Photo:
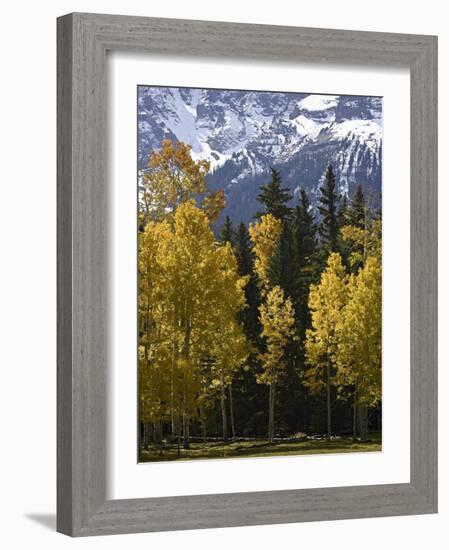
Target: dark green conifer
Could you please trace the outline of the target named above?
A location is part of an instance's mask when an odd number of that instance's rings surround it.
[[[271,180],[268,184],[260,186],[260,191],[257,198],[259,202],[265,206],[265,212],[260,212],[255,215],[256,218],[260,217],[264,214],[270,214],[283,221],[289,219],[291,212],[291,208],[286,205],[293,199],[288,188],[282,188],[280,172],[273,168],[270,168],[271,172]]]
[[[364,195],[362,186],[359,184],[353,197],[349,211],[349,223],[354,226],[361,228],[365,228],[366,207],[366,203]]]
[[[225,219],[223,227],[221,232],[220,237],[221,242],[225,243],[228,242],[232,245],[234,244],[234,234],[231,220],[229,216],[226,216]]]
[[[270,281],[273,286],[280,286],[284,291],[285,297],[293,297],[294,293],[295,279],[296,270],[293,246],[293,242],[290,223],[284,221],[276,248],[272,257],[268,275]]]
[[[246,307],[241,311],[241,318],[247,337],[254,342],[258,337],[260,329],[259,316],[258,308],[260,304],[260,297],[259,288],[257,282],[257,277],[254,271],[254,260],[249,233],[247,228],[242,221],[239,226],[235,235],[235,253],[237,261],[237,268],[240,276],[249,276],[249,280],[245,288]]]
[[[329,165],[326,172],[324,185],[320,189],[320,195],[318,203],[318,210],[321,216],[321,220],[318,229],[322,244],[326,255],[330,253],[339,251],[339,235],[338,208],[339,196],[336,191],[335,176],[331,165]]]
[[[317,245],[316,236],[316,227],[313,214],[308,196],[305,190],[301,188],[300,195],[300,200],[294,211],[293,226],[297,265],[300,270],[311,263],[316,252]]]
[[[350,223],[350,211],[349,209],[347,196],[348,195],[344,194],[341,200],[340,205],[338,212],[338,223],[340,228]]]

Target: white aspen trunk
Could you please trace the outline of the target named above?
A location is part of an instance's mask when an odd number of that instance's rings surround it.
[[[163,453],[163,431],[164,427],[163,422],[161,419],[158,422],[158,441],[160,448],[160,455],[164,454]]]
[[[183,394],[183,449],[190,449],[190,411],[187,410],[187,381],[185,372],[184,368],[183,387],[184,385]],[[185,331],[185,339],[183,353],[184,358],[188,361],[190,357],[190,348],[191,326],[190,319],[187,315]]]
[[[236,436],[235,429],[235,424],[234,411],[233,400],[232,383],[229,387],[230,412],[231,426],[232,439],[235,440]]]
[[[181,434],[181,419],[178,415],[177,422],[177,456],[179,457],[181,453],[180,452]]]
[[[269,385],[269,412],[268,435],[269,442],[273,442],[274,436],[274,416],[275,394],[275,384],[273,383]]]
[[[183,416],[183,448],[186,449],[190,449],[190,421],[187,415],[185,413]]]
[[[221,408],[222,419],[222,423],[223,441],[227,441],[228,437],[227,418],[226,414],[225,397],[225,390],[224,385],[222,382],[221,389],[221,396],[220,400]]]
[[[328,361],[327,365],[326,374],[326,386],[327,408],[327,439],[330,440],[331,438],[331,398],[330,375],[330,365]]]
[[[172,428],[172,436],[175,437],[176,429],[175,406],[175,370],[177,355],[177,347],[176,340],[174,336],[176,333],[176,310],[174,310],[173,321],[173,336],[171,359],[170,386],[170,408]],[[179,437],[180,428],[179,423],[179,417],[178,419],[178,439]],[[176,412],[179,414],[179,411]]]
[[[367,427],[368,415],[368,410],[366,405],[364,404],[359,404],[358,407],[358,434],[359,436],[362,440],[367,438],[367,433],[368,431]]]

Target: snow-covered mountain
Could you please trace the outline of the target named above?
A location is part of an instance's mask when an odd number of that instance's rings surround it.
[[[284,186],[289,187],[296,196],[299,188],[304,186],[314,203],[328,164],[332,163],[341,193],[351,196],[357,184],[361,184],[376,205],[380,202],[382,141],[382,99],[377,97],[343,96],[269,92],[262,92],[140,86],[138,90],[138,166],[144,170],[151,150],[159,147],[164,138],[183,141],[191,145],[193,158],[210,160],[211,170],[208,179],[211,189],[225,189],[227,204],[224,214],[229,214],[233,222],[250,221],[260,206],[256,199],[260,185],[268,181],[269,166],[280,169]]]

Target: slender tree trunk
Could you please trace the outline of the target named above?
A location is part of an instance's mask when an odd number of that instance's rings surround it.
[[[181,419],[178,415],[177,424],[177,455],[179,458],[180,454],[180,450],[181,434]]]
[[[187,415],[184,412],[183,417],[183,448],[186,449],[190,449],[190,421]]]
[[[160,446],[160,453],[162,456],[163,450],[163,435],[164,425],[162,420],[159,420],[158,425],[158,442]]]
[[[226,413],[225,396],[225,390],[224,385],[222,382],[221,389],[221,397],[220,401],[221,407],[222,420],[222,424],[223,440],[227,442],[228,436],[227,417]]]
[[[356,384],[354,392],[353,407],[353,439],[356,439],[357,435],[357,411],[358,407],[357,390],[357,386]]]
[[[162,439],[163,435],[162,431],[163,429],[163,425],[162,420],[159,420],[155,422],[154,421],[153,425],[154,443],[158,445],[162,445]]]
[[[200,412],[201,426],[202,430],[203,442],[206,443],[207,441],[207,433],[206,416],[205,414],[202,406],[200,406]]]
[[[187,401],[188,381],[187,381],[185,369],[184,368],[183,381],[183,449],[190,449],[190,412],[187,408]],[[191,327],[191,323],[190,318],[188,314],[186,314],[185,321],[185,339],[184,343],[183,356],[186,361],[189,361],[190,357],[190,349]]]
[[[206,419],[204,416],[202,419],[202,423],[203,441],[205,443],[207,443],[207,432]]]
[[[358,433],[359,437],[363,440],[367,438],[367,434],[368,410],[366,405],[364,404],[360,404],[359,402],[358,411]]]
[[[275,384],[273,383],[269,385],[269,412],[268,435],[269,442],[273,442],[274,436],[274,417],[275,395]]]
[[[172,349],[171,360],[170,393],[170,408],[171,416],[172,432],[172,436],[175,437],[176,429],[176,423],[178,423],[178,439],[179,437],[180,428],[179,421],[179,417],[175,419],[175,380],[175,370],[177,354],[177,347],[176,340],[173,336]],[[176,332],[176,311],[174,311],[173,320],[173,335],[177,333]]]
[[[149,425],[148,423],[144,423],[143,428],[143,434],[144,446],[147,451],[149,447]]]
[[[330,440],[331,436],[331,396],[330,373],[330,365],[328,361],[327,365],[326,374],[326,385],[327,407],[327,439]]]
[[[355,429],[358,437],[362,439],[366,439],[367,435],[367,431],[368,411],[366,404],[360,402],[360,387],[364,380],[359,377],[356,381],[356,390],[355,392],[356,400],[355,404],[356,408],[356,412]]]
[[[234,408],[233,404],[233,400],[232,383],[229,387],[229,391],[230,411],[231,427],[232,439],[235,440],[236,436],[235,427]]]

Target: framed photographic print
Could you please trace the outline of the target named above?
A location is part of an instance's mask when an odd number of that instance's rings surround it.
[[[437,61],[436,37],[70,13],[58,20],[58,531],[74,536],[264,524],[437,512],[436,272]]]

